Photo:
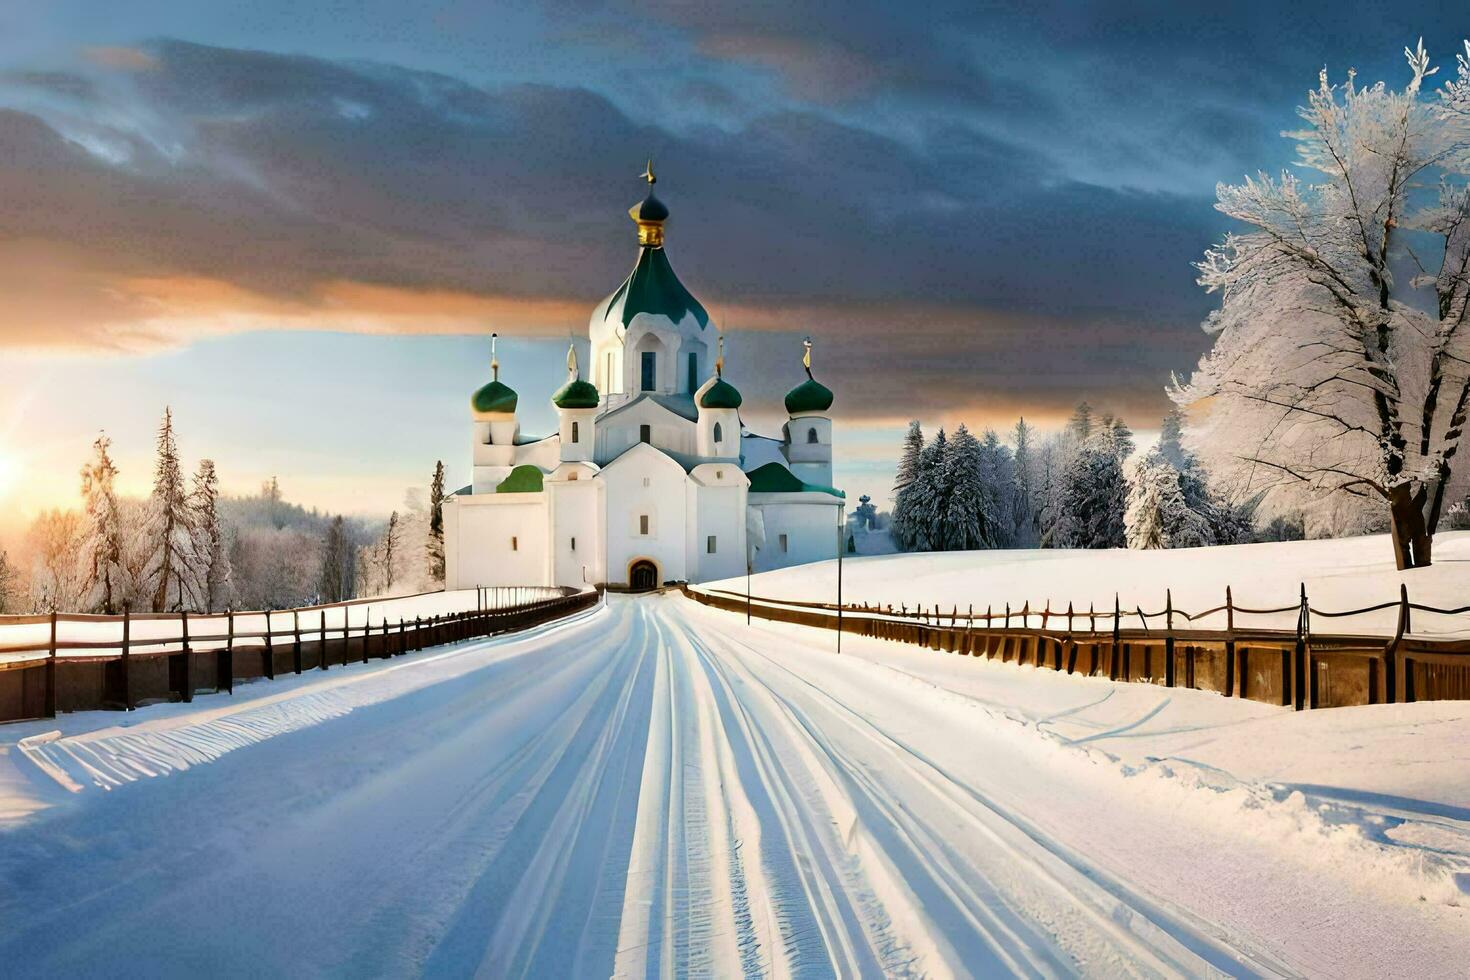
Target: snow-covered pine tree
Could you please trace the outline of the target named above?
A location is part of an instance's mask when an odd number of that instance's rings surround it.
[[[905,435],[904,442],[895,477],[894,490],[896,494],[912,483],[917,476],[920,458],[925,444],[919,420],[912,420]]]
[[[123,562],[123,528],[114,487],[117,470],[109,455],[110,440],[103,434],[94,443],[94,458],[82,467],[81,473],[84,520],[78,556],[78,576],[81,584],[83,609],[111,615],[120,612],[128,596],[128,581]]]
[[[1020,417],[1013,431],[1014,451],[1013,455],[1014,473],[1012,508],[1010,517],[1011,539],[1016,548],[1034,548],[1038,542],[1037,509],[1035,499],[1036,460],[1034,456],[1034,437],[1032,428]]]
[[[915,465],[913,479],[898,493],[895,503],[891,533],[897,546],[906,551],[933,551],[942,548],[945,503],[943,463],[947,451],[945,434],[941,428],[935,438],[925,445]]]
[[[170,409],[166,407],[156,443],[158,456],[153,489],[139,540],[146,556],[142,572],[142,582],[154,612],[199,608],[198,572],[192,525],[193,515],[185,489],[173,429]]]
[[[947,445],[947,450],[941,464],[944,469],[944,483],[947,488],[944,513],[940,523],[938,549],[943,550],[971,550],[988,547],[993,533],[991,505],[988,488],[984,485],[980,444],[962,422]]]
[[[1094,548],[1124,547],[1126,543],[1123,518],[1126,507],[1128,489],[1114,426],[1095,426],[1093,434],[1074,454],[1063,477],[1059,505],[1059,527],[1064,533],[1055,544],[1061,547]]]
[[[1217,209],[1249,227],[1207,251],[1199,266],[1201,286],[1222,293],[1221,307],[1205,323],[1216,342],[1187,383],[1173,385],[1170,394],[1204,430],[1200,446],[1212,470],[1249,494],[1262,489],[1296,507],[1288,486],[1316,497],[1349,494],[1375,500],[1390,523],[1395,560],[1400,569],[1430,564],[1433,534],[1450,488],[1470,406],[1470,155],[1470,46],[1458,59],[1458,76],[1435,92],[1423,88],[1433,72],[1422,42],[1407,55],[1410,79],[1402,90],[1358,85],[1351,71],[1342,85],[1330,85],[1325,69],[1299,114],[1306,124],[1286,135],[1297,142],[1298,166],[1315,172],[1312,184],[1289,172],[1219,187]],[[1433,288],[1435,303],[1425,303],[1415,291]],[[1410,263],[1422,270],[1418,277],[1402,274]]]
[[[1014,461],[1009,450],[994,431],[987,429],[980,441],[980,462],[983,488],[984,525],[987,530],[985,548],[1008,548],[1012,542],[1012,515],[1014,511]]]
[[[195,539],[194,546],[199,604],[203,610],[211,612],[226,608],[234,601],[233,573],[227,538],[222,525],[218,507],[218,479],[214,461],[202,458],[194,476],[190,502]]]
[[[443,511],[445,476],[443,461],[437,461],[430,487],[429,498],[429,515],[427,548],[430,579],[435,585],[442,586],[445,581],[445,555]]]

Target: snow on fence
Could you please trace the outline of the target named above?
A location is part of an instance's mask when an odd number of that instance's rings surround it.
[[[54,716],[59,711],[106,709],[128,710],[157,701],[190,701],[197,692],[232,692],[234,681],[326,669],[335,664],[387,658],[431,646],[531,627],[594,605],[599,593],[554,587],[487,587],[348,601],[286,610],[125,614],[117,616],[58,613],[0,617],[0,723]]]
[[[1227,587],[1224,605],[1193,613],[1175,608],[1169,591],[1161,611],[1125,610],[1117,600],[1110,610],[1032,609],[1029,601],[1014,611],[1008,603],[1002,611],[950,608],[821,603],[752,596],[742,592],[684,587],[683,594],[704,604],[765,619],[830,629],[843,632],[916,644],[931,649],[1112,679],[1186,687],[1301,709],[1378,703],[1470,699],[1470,606],[1440,608],[1411,602],[1404,586],[1397,600],[1351,610],[1313,609],[1303,586],[1297,603],[1274,608],[1238,607]],[[1314,615],[1336,622],[1393,609],[1397,617],[1393,634],[1322,632],[1313,628]],[[1460,629],[1457,639],[1414,632],[1414,613],[1450,618]],[[1289,629],[1279,625],[1284,615],[1295,622]],[[1215,628],[1197,625],[1209,619]]]

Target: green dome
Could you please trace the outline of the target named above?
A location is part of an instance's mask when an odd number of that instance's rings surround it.
[[[474,393],[471,404],[474,411],[480,413],[514,413],[518,402],[518,394],[507,385],[495,380],[483,386]]]
[[[496,487],[496,493],[543,492],[543,475],[540,469],[531,464],[524,464],[515,467]]]
[[[705,389],[699,400],[700,407],[711,409],[738,409],[742,403],[742,396],[735,387],[721,378]]]
[[[834,397],[832,391],[810,377],[785,395],[785,407],[789,415],[794,415],[818,412],[826,412],[832,405]]]
[[[567,383],[554,394],[552,400],[555,406],[560,409],[588,409],[597,407],[600,400],[599,392],[594,385],[587,381],[577,378]]]

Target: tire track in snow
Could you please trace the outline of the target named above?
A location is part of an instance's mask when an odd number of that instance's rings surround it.
[[[1055,908],[1075,915],[1057,920],[1035,906],[1018,905],[1021,915],[1039,915],[1042,931],[1029,930],[1033,936],[1059,935],[1075,941],[1088,919],[1095,934],[1091,955],[1107,954],[1107,936],[1117,941],[1107,972],[1131,966],[1130,973],[1187,975],[1215,971],[1267,975],[1291,972],[1267,955],[1233,948],[1183,910],[1167,908],[1140,895],[1036,831],[1025,820],[995,803],[857,710],[755,647],[723,634],[714,643],[740,662],[753,657],[797,686],[801,695],[781,694],[753,668],[748,674],[802,719],[800,723],[854,787],[861,787],[881,816],[875,824],[918,830],[906,798],[876,784],[874,777],[886,769],[869,758],[859,761],[848,748],[838,748],[837,733],[851,733],[894,760],[916,786],[928,788],[929,795],[988,836],[1016,867],[1012,876],[1000,871],[1000,881],[1010,876],[1012,887],[1027,887],[1051,892],[1063,901]],[[922,834],[928,841],[917,854],[948,850],[955,831]],[[976,908],[989,909],[1017,898],[996,887],[991,901],[979,896]],[[926,870],[945,878],[941,865],[928,863]],[[1048,973],[1043,962],[1031,964]]]

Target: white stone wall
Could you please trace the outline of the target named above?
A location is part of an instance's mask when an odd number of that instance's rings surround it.
[[[446,563],[446,587],[451,589],[470,588],[485,585],[549,585],[547,495],[542,493],[494,494],[452,497],[445,505]]]
[[[604,482],[578,471],[578,479],[548,482],[546,486],[551,508],[551,536],[549,547],[552,560],[554,584],[580,588],[585,584],[595,584],[606,580],[606,566],[603,546],[604,534],[603,521],[605,509],[602,499],[606,489]]]
[[[659,582],[686,579],[687,529],[687,477],[683,469],[671,459],[647,446],[640,446],[623,455],[603,469],[597,480],[605,484],[604,499],[606,538],[606,582],[613,585],[627,585],[629,565],[638,558],[649,558],[659,566]],[[639,517],[649,517],[649,532],[642,534]]]
[[[838,545],[838,521],[844,501],[826,494],[806,493],[750,493],[750,506],[760,508],[764,518],[765,543],[756,554],[754,565],[756,572],[836,558]],[[780,548],[783,533],[786,537],[786,549]]]
[[[745,573],[746,502],[748,479],[734,463],[707,463],[695,467],[688,480],[690,502],[688,506],[689,523],[687,568],[689,581],[698,582],[726,578]],[[716,551],[712,554],[707,550],[711,534],[715,537]]]

